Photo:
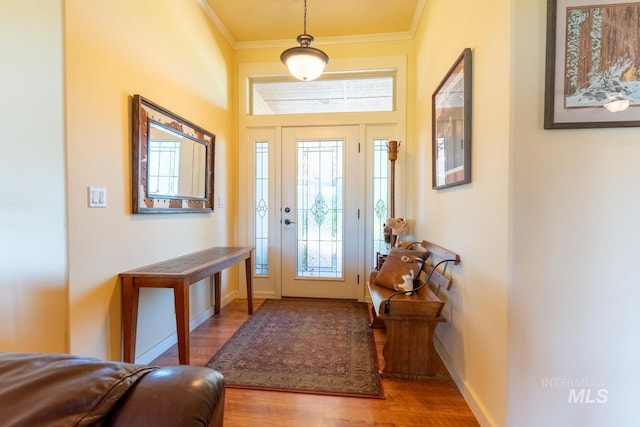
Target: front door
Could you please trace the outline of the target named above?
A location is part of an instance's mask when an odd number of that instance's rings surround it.
[[[357,299],[357,292],[359,245],[359,211],[358,207],[359,193],[359,126],[335,126],[331,127],[292,127],[282,129],[281,224],[282,296]]]

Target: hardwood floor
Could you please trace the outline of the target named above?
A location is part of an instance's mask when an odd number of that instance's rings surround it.
[[[224,422],[226,427],[251,427],[259,425],[269,427],[349,427],[372,426],[380,427],[439,426],[454,427],[479,425],[453,381],[411,381],[382,378],[385,399],[353,398],[285,392],[262,391],[227,388],[226,393]],[[248,318],[246,300],[234,300],[222,309],[219,315],[211,317],[191,333],[191,364],[204,366],[222,346]],[[177,348],[174,346],[150,364],[160,366],[174,365],[178,363]],[[382,360],[382,348],[384,341],[384,331],[376,329],[374,333],[379,360]],[[259,307],[263,300],[254,300],[254,308]]]

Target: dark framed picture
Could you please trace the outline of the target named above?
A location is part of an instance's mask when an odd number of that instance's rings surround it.
[[[640,2],[627,2],[619,0],[547,0],[547,32],[544,129],[619,127],[640,126]]]
[[[466,48],[456,60],[432,95],[432,189],[441,189],[471,182],[471,135],[472,113],[472,54],[470,48]]]

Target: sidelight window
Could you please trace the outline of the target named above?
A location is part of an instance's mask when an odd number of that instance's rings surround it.
[[[255,142],[255,202],[254,206],[255,210],[255,275],[269,275],[269,260],[268,256],[269,240],[269,191],[268,150],[268,142]]]

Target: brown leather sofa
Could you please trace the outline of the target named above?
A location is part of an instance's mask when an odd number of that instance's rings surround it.
[[[187,366],[157,367],[116,362],[101,361],[97,359],[71,355],[28,353],[0,353],[0,427],[74,426],[114,426],[141,427],[148,426],[161,427],[222,426],[225,394],[224,379],[219,372],[205,367]]]

